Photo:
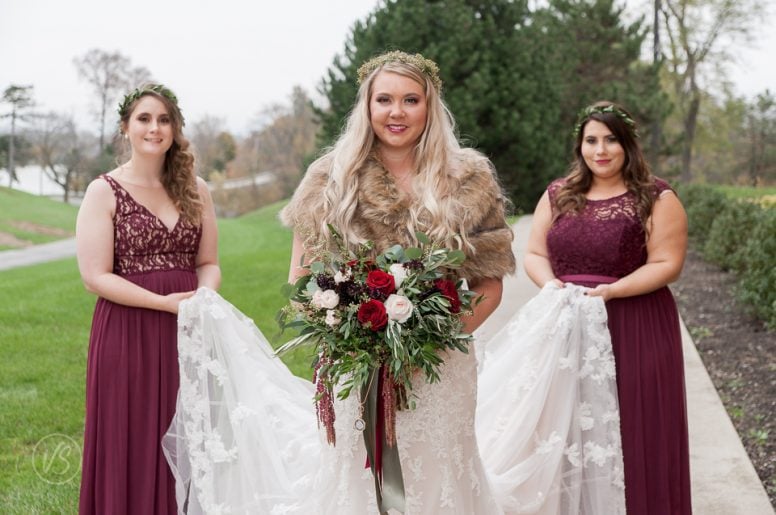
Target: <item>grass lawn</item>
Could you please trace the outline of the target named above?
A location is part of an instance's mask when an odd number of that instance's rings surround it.
[[[776,187],[772,186],[768,187],[733,186],[729,185],[719,185],[714,187],[718,189],[730,198],[748,198],[771,197],[776,197]]]
[[[80,478],[80,456],[83,432],[85,368],[90,324],[95,298],[84,290],[78,275],[75,258],[0,272],[0,505],[2,514],[76,513]],[[220,293],[255,321],[274,345],[288,338],[279,334],[273,316],[284,303],[280,288],[287,278],[292,234],[278,223],[275,216],[282,204],[277,204],[240,218],[219,221],[220,253],[223,281]],[[297,354],[284,359],[295,373],[309,377],[309,355]],[[73,222],[75,211],[65,209],[61,212],[46,211],[65,225]],[[0,202],[4,213],[9,190],[0,190]],[[36,223],[46,224],[50,221],[41,215]],[[46,209],[31,206],[31,210],[40,213]],[[22,208],[14,206],[16,217]]]
[[[74,234],[77,207],[4,187],[0,187],[0,232],[8,233],[21,240],[25,240],[37,244],[57,240]],[[0,245],[0,251],[11,247]]]

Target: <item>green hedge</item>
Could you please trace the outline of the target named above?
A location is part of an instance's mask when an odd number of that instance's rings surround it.
[[[725,270],[741,273],[746,269],[746,260],[744,256],[744,250],[747,244],[759,222],[760,215],[764,210],[758,205],[748,200],[732,200],[727,200],[713,221],[702,249],[703,256],[707,260],[718,265]]]
[[[724,194],[710,186],[704,185],[687,185],[678,187],[678,192],[687,213],[689,225],[688,230],[689,236],[698,247],[702,249],[705,243],[714,220],[728,201]]]
[[[741,254],[744,267],[740,274],[740,298],[753,309],[754,313],[765,322],[770,330],[776,330],[776,207],[760,209],[759,218]]]
[[[720,190],[708,185],[682,185],[677,189],[688,216],[688,230],[691,245],[702,253],[705,259],[735,273],[739,279],[737,291],[738,296],[753,314],[765,322],[769,330],[776,330],[776,208],[773,203],[758,202],[754,195],[750,198],[739,199],[729,198]]]

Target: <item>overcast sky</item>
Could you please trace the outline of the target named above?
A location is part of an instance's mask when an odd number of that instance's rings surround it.
[[[195,121],[208,114],[225,118],[228,129],[243,134],[262,107],[286,100],[294,85],[302,85],[312,96],[335,55],[342,52],[346,38],[354,22],[363,18],[378,4],[377,0],[187,0],[117,2],[109,0],[0,0],[0,90],[11,84],[32,84],[39,109],[72,113],[84,129],[98,130],[93,117],[94,95],[88,85],[78,79],[72,59],[94,48],[119,52],[131,58],[133,65],[147,67],[156,79],[170,86],[177,94],[187,120]],[[737,51],[742,64],[733,69],[732,79],[739,94],[750,96],[766,90],[776,91],[776,35],[772,29],[773,23],[764,23],[755,44]],[[775,19],[773,4],[769,19]],[[629,5],[643,0],[629,0]]]

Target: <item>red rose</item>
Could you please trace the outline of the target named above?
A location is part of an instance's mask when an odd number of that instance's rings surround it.
[[[443,296],[449,300],[451,305],[450,309],[452,313],[460,313],[461,304],[456,287],[455,283],[452,281],[444,279],[437,279],[434,284],[437,289],[439,289]]]
[[[395,279],[392,275],[381,270],[374,270],[369,272],[366,281],[366,285],[369,287],[379,291],[386,297],[395,292]]]
[[[362,325],[367,326],[374,331],[378,331],[386,326],[388,318],[384,304],[376,300],[372,299],[359,306],[357,317],[359,321]]]

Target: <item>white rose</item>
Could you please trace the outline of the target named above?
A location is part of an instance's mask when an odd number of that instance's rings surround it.
[[[334,309],[339,303],[339,295],[333,290],[317,290],[313,295],[312,300],[312,304],[319,309]]]
[[[326,314],[325,323],[331,327],[337,326],[342,320],[337,316],[337,312],[332,309],[328,309]]]
[[[399,288],[401,284],[406,277],[407,276],[407,272],[403,264],[399,263],[394,263],[389,268],[390,272],[393,276],[395,281],[395,287]]]
[[[388,317],[392,320],[398,321],[400,323],[404,323],[412,314],[414,307],[411,301],[407,297],[395,294],[391,294],[384,303]]]
[[[337,271],[334,276],[334,280],[336,284],[339,284],[346,281],[350,279],[352,275],[350,270],[349,269],[344,273],[341,271]]]

